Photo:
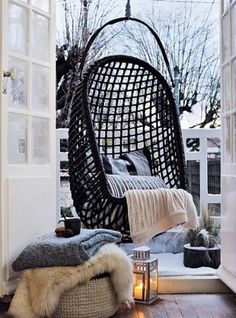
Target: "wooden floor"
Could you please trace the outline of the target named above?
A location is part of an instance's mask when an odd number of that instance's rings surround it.
[[[112,318],[236,318],[236,296],[232,294],[180,294],[176,295],[161,295],[159,300],[153,304],[148,306],[144,305],[136,304],[136,308],[131,312],[117,314]]]
[[[113,318],[236,318],[236,296],[232,294],[179,294],[177,295],[161,295],[159,300],[151,305],[144,305],[136,304],[136,308],[130,312],[124,312],[120,314],[116,314]],[[7,304],[0,303],[0,314],[7,310]]]

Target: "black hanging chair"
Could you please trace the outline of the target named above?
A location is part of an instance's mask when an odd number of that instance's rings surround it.
[[[121,231],[124,241],[130,240],[128,218],[126,201],[124,196],[117,197],[112,192],[108,182],[101,155],[102,154],[116,158],[123,154],[145,148],[149,155],[149,160],[152,176],[158,176],[163,179],[168,187],[174,187],[186,189],[186,171],[181,131],[177,112],[171,89],[163,76],[154,68],[146,62],[130,56],[108,56],[96,61],[84,72],[83,69],[88,52],[97,35],[108,25],[128,20],[134,21],[146,26],[153,35],[161,50],[170,78],[173,82],[167,57],[160,39],[153,29],[141,20],[133,18],[118,18],[105,24],[93,34],[84,51],[80,68],[81,76],[77,89],[74,94],[69,134],[69,163],[70,185],[75,208],[83,223],[86,228],[108,228]]]

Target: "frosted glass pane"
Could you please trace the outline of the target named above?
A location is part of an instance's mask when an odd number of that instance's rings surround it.
[[[35,13],[33,13],[32,18],[32,53],[34,58],[40,59],[46,61],[50,60],[49,59],[49,23],[47,18]]]
[[[224,121],[224,137],[224,142],[223,144],[225,145],[223,155],[224,153],[223,159],[224,157],[224,162],[227,163],[231,161],[231,148],[230,131],[230,117],[226,117]]]
[[[231,31],[233,35],[232,36],[232,54],[235,55],[236,55],[236,38],[235,34],[236,26],[236,4],[234,4],[234,7],[233,5],[231,12],[232,10],[231,25]]]
[[[27,53],[27,24],[28,26],[27,19],[27,9],[12,3],[9,3],[8,14],[9,14],[8,23],[8,46],[9,50],[10,50],[25,54]]]
[[[230,0],[222,0],[222,13],[223,13],[228,9],[230,2]]]
[[[229,65],[227,65],[223,68],[222,75],[222,91],[223,101],[222,105],[223,107],[223,111],[227,111],[230,109],[231,97],[230,79],[230,69]]]
[[[33,117],[32,120],[32,138],[31,142],[32,156],[32,163],[37,164],[47,164],[49,161],[49,120],[45,118],[39,118]]]
[[[24,109],[26,108],[27,98],[26,99],[27,93],[27,63],[18,59],[10,58],[8,64],[8,68],[9,70],[14,69],[16,76],[13,80],[9,78],[8,82],[8,86],[7,90],[8,94],[8,104],[10,108],[19,108]]]
[[[9,114],[8,121],[8,163],[11,164],[23,164],[27,162],[27,134],[28,136],[27,127],[27,120],[26,116],[22,115],[14,114]]]
[[[234,133],[233,131],[234,137],[234,164],[236,161],[236,114],[233,115],[234,129]]]
[[[230,53],[230,24],[229,13],[228,13],[223,17],[222,22],[222,51],[223,63],[228,57],[229,59]]]
[[[49,0],[32,0],[32,5],[40,9],[48,12],[49,10]]]
[[[236,108],[236,58],[232,63],[232,89],[233,103],[233,107]]]
[[[32,69],[32,95],[31,93],[32,99],[32,109],[36,111],[48,111],[49,107],[49,69],[46,67],[41,66],[36,64],[33,64]]]

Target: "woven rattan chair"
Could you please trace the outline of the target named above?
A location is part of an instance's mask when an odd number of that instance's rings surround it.
[[[86,228],[108,228],[121,231],[125,240],[130,240],[126,200],[124,196],[118,197],[114,196],[109,187],[101,156],[103,154],[116,158],[125,153],[145,148],[150,154],[151,172],[153,176],[158,176],[163,179],[168,187],[174,187],[186,189],[186,173],[181,132],[175,104],[170,87],[165,79],[157,70],[147,63],[139,59],[128,56],[108,56],[94,62],[87,70],[83,71],[78,88],[74,95],[72,112],[69,133],[69,161],[70,185],[75,208]],[[105,26],[126,20],[128,18],[119,18],[106,24],[92,36],[85,50],[81,65],[82,70],[89,49],[97,35]],[[162,52],[167,68],[170,72],[169,64],[163,47],[156,33],[147,24],[137,19],[129,18],[146,26],[154,36]]]

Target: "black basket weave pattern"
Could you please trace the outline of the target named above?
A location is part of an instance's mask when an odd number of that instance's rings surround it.
[[[115,197],[110,193],[102,161],[101,154],[105,154],[114,158],[119,157],[121,154],[145,148],[150,155],[151,175],[161,177],[170,188],[174,187],[186,189],[186,173],[181,132],[176,107],[170,88],[161,74],[146,62],[129,56],[109,56],[97,61],[85,72],[77,90],[74,95],[72,113],[69,134],[69,146],[70,180],[72,195],[75,207],[82,221],[87,228],[109,228],[121,231],[125,238],[129,239],[129,230],[126,201],[123,197],[119,198]]]

